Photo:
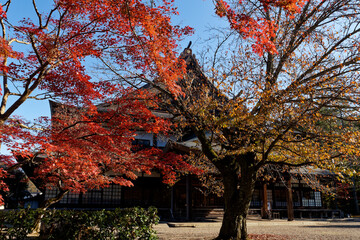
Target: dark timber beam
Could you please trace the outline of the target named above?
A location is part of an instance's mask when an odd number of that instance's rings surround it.
[[[290,175],[286,178],[287,190],[287,209],[288,221],[293,221],[294,219],[293,199],[292,192],[292,190],[291,177]]]

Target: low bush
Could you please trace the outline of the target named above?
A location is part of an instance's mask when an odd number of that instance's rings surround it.
[[[25,239],[28,234],[31,233],[38,215],[41,212],[37,210],[23,209],[18,210],[0,210],[0,227],[1,231],[0,238],[1,240],[10,239]]]
[[[47,210],[45,211],[24,209],[20,210],[0,211],[0,226],[2,229],[0,239],[25,239],[27,235],[31,232],[35,224],[37,218],[42,215],[42,224],[39,239],[77,239],[75,240],[84,239],[90,240],[95,239],[146,239],[152,240],[157,238],[154,230],[152,229],[153,225],[158,223],[157,209],[152,207],[148,209],[136,208],[122,209],[94,211],[58,210]]]

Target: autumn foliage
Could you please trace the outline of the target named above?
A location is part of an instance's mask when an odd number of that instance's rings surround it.
[[[90,189],[108,186],[112,183],[128,186],[132,186],[131,180],[135,180],[138,173],[150,174],[155,169],[163,174],[165,183],[173,184],[176,177],[176,173],[183,170],[191,171],[196,169],[184,162],[181,156],[170,153],[165,153],[161,150],[156,148],[148,148],[142,149],[138,146],[132,144],[137,132],[166,133],[170,131],[171,124],[167,120],[157,117],[148,109],[150,100],[146,106],[142,101],[134,100],[134,97],[140,98],[142,94],[131,92],[128,97],[125,93],[119,99],[112,99],[111,103],[100,105],[94,110],[71,107],[52,102],[54,113],[48,127],[31,136],[32,140],[22,144],[18,144],[13,149],[18,148],[18,162],[24,165],[24,170],[30,158],[33,172],[28,170],[28,173],[36,183],[46,180],[47,187],[54,186],[63,191],[85,192]],[[32,153],[33,149],[37,149],[36,154]]]
[[[0,115],[1,143],[6,144],[18,161],[2,155],[5,168],[22,167],[35,181],[55,185],[64,192],[69,190],[82,191],[115,183],[130,186],[136,172],[149,172],[156,167],[165,175],[165,180],[170,184],[174,179],[176,169],[192,169],[180,157],[169,154],[165,155],[157,149],[134,150],[131,144],[137,131],[149,132],[166,134],[170,126],[168,122],[153,115],[147,107],[156,107],[156,103],[151,94],[130,90],[135,86],[89,75],[87,60],[102,62],[109,55],[122,69],[121,78],[125,80],[146,78],[156,79],[167,87],[168,91],[178,95],[180,91],[175,82],[184,72],[184,62],[178,59],[175,50],[177,41],[182,35],[190,33],[191,29],[171,25],[170,17],[177,12],[171,1],[150,2],[138,0],[72,1],[55,0],[48,12],[43,12],[41,1],[33,1],[32,7],[33,17],[23,19],[19,22],[9,22],[8,16],[12,14],[14,1],[4,1],[0,7],[0,21],[2,32],[0,39],[0,69],[2,77]],[[31,123],[24,119],[15,116],[13,112],[29,99],[43,100],[53,99],[64,104],[65,108],[57,112],[53,119],[41,118]],[[113,108],[99,111],[98,103],[109,103]],[[3,168],[1,174],[5,174]]]
[[[66,191],[104,185],[113,182],[128,185],[136,170],[148,172],[155,167],[172,177],[175,169],[193,170],[178,158],[163,156],[155,149],[133,149],[130,144],[136,131],[166,132],[169,123],[153,115],[147,108],[147,104],[155,108],[159,105],[164,106],[178,121],[179,126],[190,130],[196,135],[199,148],[194,149],[208,165],[217,170],[223,181],[224,191],[225,213],[218,239],[247,239],[246,217],[257,177],[262,168],[271,165],[295,168],[309,166],[327,169],[338,174],[339,178],[358,174],[355,169],[360,155],[359,147],[360,67],[359,33],[360,9],[358,0],[233,0],[215,0],[215,13],[229,22],[229,30],[217,46],[213,57],[204,66],[209,78],[203,74],[189,48],[179,58],[174,50],[180,37],[192,30],[170,25],[170,15],[177,13],[171,1],[110,0],[100,1],[57,1],[47,14],[40,14],[35,2],[33,7],[38,19],[25,19],[18,26],[8,23],[6,17],[11,9],[11,1],[4,3],[0,14],[2,30],[12,29],[11,39],[4,33],[0,42],[3,47],[0,68],[3,74],[2,99],[0,114],[2,141],[10,144],[15,154],[22,154],[22,166],[31,165],[29,171]],[[13,116],[14,111],[29,98],[44,98],[55,97],[67,106],[63,111],[77,112],[72,119],[65,112],[51,124],[43,118],[35,126]],[[89,76],[83,62],[89,58],[99,60],[115,75],[114,79],[106,81],[102,75],[95,79]],[[27,44],[31,51],[18,51],[10,46],[14,42]],[[129,87],[138,89],[146,83],[153,92],[128,91]],[[109,175],[102,175],[108,170],[115,170],[122,174],[110,179]],[[103,112],[96,103],[109,103],[111,108]],[[155,92],[163,102],[152,101]],[[8,102],[9,97],[15,97],[13,104]],[[38,126],[45,126],[45,130],[37,131]],[[41,89],[40,95],[34,90]]]
[[[172,99],[167,103],[172,106],[172,115],[181,116],[181,124],[194,133],[198,139],[193,141],[198,147],[192,151],[200,155],[203,166],[216,171],[223,181],[223,195],[225,203],[225,213],[218,239],[247,239],[246,218],[256,180],[265,167],[274,166],[278,169],[297,169],[299,174],[316,168],[325,169],[337,174],[339,180],[358,174],[356,170],[359,163],[359,110],[360,104],[359,91],[360,87],[359,64],[360,49],[359,34],[360,11],[358,1],[352,0],[283,0],[258,1],[238,0],[234,1],[214,0],[216,14],[228,21],[228,29],[219,29],[220,33],[213,42],[218,45],[208,47],[214,53],[203,65],[203,70],[194,58],[191,49],[185,49],[183,56],[188,63],[187,76],[180,82],[185,90],[185,94],[179,98],[167,94]],[[155,82],[155,87],[163,88]]]
[[[216,3],[216,14],[221,17],[226,17],[229,23],[231,28],[238,32],[242,38],[248,39],[246,38],[254,39],[255,41],[252,46],[254,51],[261,56],[266,52],[277,53],[277,49],[273,40],[279,27],[278,23],[267,18],[266,14],[262,15],[247,14],[246,12],[234,10],[242,7],[246,8],[250,5],[248,1],[236,1],[236,8],[231,6],[227,1],[219,0]],[[252,4],[256,5],[265,12],[269,12],[273,8],[283,9],[290,18],[293,18],[295,14],[301,11],[301,8],[307,0],[268,0],[262,0]]]

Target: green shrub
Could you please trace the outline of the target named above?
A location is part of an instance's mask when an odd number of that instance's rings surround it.
[[[4,210],[0,211],[0,227],[2,230],[0,236],[0,240],[7,239],[25,239],[27,235],[31,232],[33,228],[37,217],[40,212],[39,210],[34,211],[29,209],[21,209],[19,210]]]
[[[125,210],[118,209],[113,212],[114,215],[122,215],[122,218],[114,218],[114,224],[117,231],[118,232],[117,239],[157,239],[154,231],[151,226],[154,224],[158,223],[157,210],[156,208],[150,208],[147,210],[140,208],[131,208],[129,209],[123,209]]]
[[[110,211],[103,210],[99,211],[86,211],[64,210],[48,210],[44,212],[37,210],[26,210],[0,211],[0,225],[3,229],[0,239],[25,239],[26,235],[30,233],[38,216],[43,215],[40,235],[39,239],[84,239],[88,240],[109,239],[132,239],[157,239],[155,232],[152,228],[153,225],[158,223],[157,209],[152,207],[146,210],[141,208],[117,209]]]

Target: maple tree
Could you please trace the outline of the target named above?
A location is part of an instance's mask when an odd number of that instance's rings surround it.
[[[246,218],[255,184],[260,171],[266,166],[271,165],[286,167],[310,166],[328,170],[340,174],[352,175],[357,174],[351,167],[358,165],[359,154],[359,129],[344,127],[344,123],[351,123],[359,121],[359,92],[360,48],[359,35],[360,29],[359,2],[354,0],[279,0],[235,1],[215,0],[215,11],[219,16],[229,21],[229,33],[216,49],[208,71],[209,79],[205,76],[193,56],[190,48],[186,48],[180,58],[187,61],[187,75],[177,84],[182,87],[183,94],[179,96],[173,94],[155,81],[151,84],[165,96],[162,105],[181,120],[181,126],[188,128],[196,135],[204,160],[218,171],[222,179],[224,190],[225,212],[218,239],[247,239]]]
[[[179,94],[179,89],[174,83],[184,72],[184,63],[176,57],[176,43],[181,36],[190,32],[191,28],[182,28],[170,25],[170,16],[177,13],[171,1],[111,0],[100,1],[54,0],[49,10],[44,13],[37,1],[33,0],[32,4],[34,17],[25,18],[19,22],[10,22],[8,16],[12,15],[14,1],[1,1],[0,14],[1,35],[0,40],[0,69],[2,81],[1,89],[0,122],[0,142],[9,148],[14,156],[1,156],[2,166],[0,178],[5,177],[6,171],[20,166],[41,190],[45,184],[61,189],[58,196],[43,203],[44,208],[57,201],[69,191],[82,191],[107,186],[112,183],[129,186],[136,177],[136,172],[149,172],[154,168],[158,169],[165,175],[165,181],[171,183],[174,179],[176,170],[193,169],[183,162],[182,158],[173,154],[164,154],[156,149],[135,149],[131,144],[137,131],[141,131],[166,134],[170,126],[167,120],[156,117],[148,108],[156,106],[156,101],[150,93],[131,90],[131,86],[98,77],[92,77],[88,74],[86,60],[99,61],[106,55],[111,55],[119,65],[123,66],[122,79],[146,76],[159,79],[174,94]],[[28,99],[42,100],[55,99],[63,104],[57,108],[52,120],[43,117],[34,122],[29,122],[13,114]],[[102,110],[98,103],[108,103],[109,108]],[[1,182],[0,187],[6,190],[6,186]]]

